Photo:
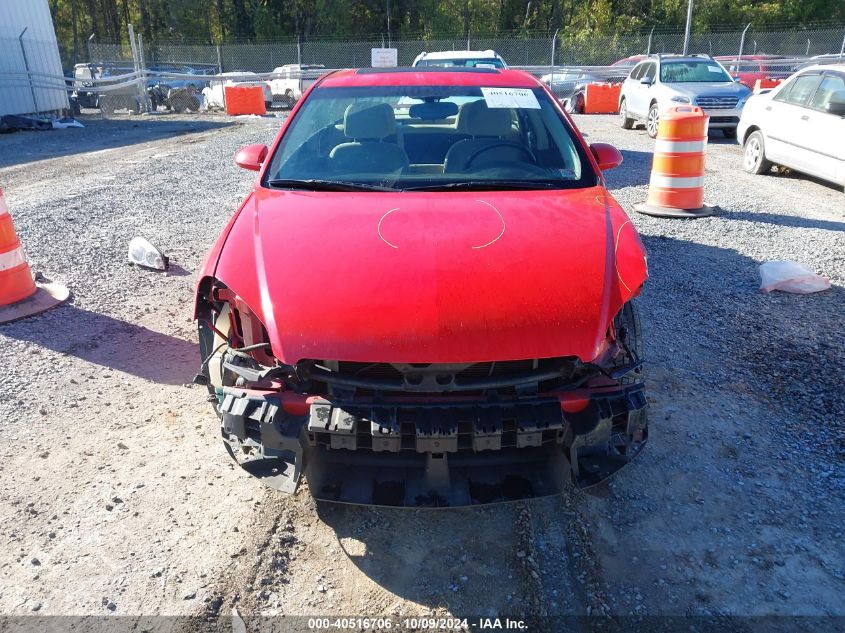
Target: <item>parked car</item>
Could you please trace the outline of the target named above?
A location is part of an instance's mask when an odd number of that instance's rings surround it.
[[[96,82],[95,86],[97,106],[103,114],[111,114],[120,110],[126,110],[135,114],[146,110],[146,94],[136,82],[119,78],[134,72],[134,68],[130,66],[104,64],[97,67],[97,71],[94,77]]]
[[[611,64],[612,67],[623,67],[632,68],[638,63],[648,57],[648,55],[642,54],[637,55],[629,56],[616,61]]]
[[[477,67],[500,68],[508,68],[504,59],[494,51],[489,49],[482,51],[457,51],[423,52],[414,59],[413,67],[463,67],[472,68]]]
[[[604,479],[639,452],[647,438],[639,320],[633,302],[648,276],[643,245],[631,221],[606,188],[602,171],[621,164],[621,153],[607,144],[588,145],[537,79],[521,71],[479,69],[458,74],[435,68],[416,73],[343,70],[321,77],[270,147],[250,144],[235,155],[236,164],[259,172],[255,185],[208,254],[198,274],[196,305],[202,361],[198,382],[208,385],[230,455],[271,485],[291,493],[304,471],[312,494],[322,500],[383,505],[467,505],[556,493],[571,475],[583,487]]]
[[[210,82],[207,77],[215,74],[216,68],[209,66],[163,65],[157,65],[150,68],[158,73],[184,76],[180,78],[169,76],[152,75],[148,82],[148,94],[152,111],[156,111],[161,106],[179,113],[185,111],[198,111],[202,106],[204,99],[202,91],[209,86]]]
[[[152,111],[156,111],[159,106],[163,106],[167,109],[179,113],[186,111],[195,112],[201,109],[204,100],[204,96],[202,92],[198,92],[196,88],[190,86],[182,87],[171,87],[164,83],[160,83],[148,88],[148,94]]]
[[[781,165],[845,187],[845,64],[816,65],[798,72],[787,81],[768,92],[750,97],[743,112],[737,133],[744,146],[743,168],[748,172],[758,174],[769,172],[773,164]]]
[[[235,71],[223,73],[221,76],[232,77],[224,80],[219,79],[210,81],[208,86],[202,90],[202,95],[204,96],[206,107],[210,109],[220,109],[225,108],[225,97],[224,88],[227,86],[259,86],[262,88],[266,108],[271,108],[273,101],[273,96],[269,84],[265,81],[261,80],[256,73],[249,71]],[[255,77],[254,81],[249,78]]]
[[[96,89],[96,83],[100,77],[102,70],[102,66],[84,63],[82,64],[75,64],[73,72],[73,94],[81,108],[99,108],[99,95]]]
[[[833,64],[845,62],[845,55],[837,53],[833,54],[825,54],[813,56],[807,59],[807,61],[797,67],[795,70],[802,70],[811,66],[823,64]]]
[[[269,82],[274,101],[281,102],[282,106],[292,107],[325,71],[325,66],[321,64],[302,65],[298,64],[288,64],[274,69],[273,74],[278,76],[273,77]]]
[[[625,129],[631,129],[637,121],[644,121],[648,135],[653,138],[657,135],[659,116],[669,108],[684,104],[698,105],[709,117],[709,128],[720,129],[727,138],[734,138],[742,109],[751,92],[748,87],[734,81],[718,61],[707,55],[654,55],[636,65],[625,80],[621,89],[619,111],[621,126]]]
[[[782,79],[789,76],[793,72],[794,64],[777,62],[786,58],[780,55],[760,55],[726,56],[718,56],[714,58],[725,67],[733,78],[748,87],[753,89],[757,80],[770,79]]]
[[[78,116],[81,112],[81,107],[74,88],[75,78],[74,70],[64,70],[63,74],[66,92],[69,106],[68,110],[68,114],[73,117]]]
[[[570,104],[573,96],[576,94],[576,89],[592,81],[600,81],[602,80],[586,71],[574,68],[563,68],[558,71],[540,76],[540,80],[547,85],[555,96],[566,104],[571,108]]]
[[[633,66],[636,62],[629,63],[625,60],[621,60],[604,69],[587,69],[569,68],[561,69],[560,75],[551,73],[543,76],[541,80],[548,84],[554,93],[564,104],[565,109],[570,113],[583,113],[586,100],[586,86],[590,83],[598,82],[603,83],[620,83],[624,81],[628,73],[628,69]]]

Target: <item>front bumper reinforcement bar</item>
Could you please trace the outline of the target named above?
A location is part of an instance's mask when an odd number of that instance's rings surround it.
[[[293,493],[304,471],[315,499],[372,505],[411,506],[460,506],[550,495],[564,490],[572,480],[583,489],[607,478],[637,455],[647,439],[646,402],[641,384],[588,389],[516,400],[488,401],[445,399],[438,401],[346,402],[288,392],[250,390],[227,387],[217,391],[223,436],[230,453],[244,468],[278,490]]]

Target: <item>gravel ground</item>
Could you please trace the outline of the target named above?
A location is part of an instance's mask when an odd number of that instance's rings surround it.
[[[329,506],[318,510],[304,486],[293,498],[276,494],[230,465],[203,390],[189,384],[199,362],[191,316],[192,274],[254,177],[232,165],[231,156],[240,145],[271,140],[279,120],[161,116],[88,122],[87,129],[0,136],[0,182],[34,269],[72,287],[73,302],[36,318],[0,327],[6,358],[0,407],[0,614],[229,614],[234,606],[247,619],[258,614],[363,615],[521,615],[542,629],[545,615],[845,615],[845,556],[841,547],[845,504],[843,359],[841,334],[845,329],[845,197],[841,191],[802,176],[751,176],[740,171],[741,148],[714,136],[708,150],[707,199],[722,210],[714,217],[687,222],[631,214],[648,248],[651,278],[640,302],[647,351],[651,430],[649,445],[637,461],[595,492],[479,509],[413,511]],[[608,141],[623,149],[625,164],[607,176],[615,197],[626,206],[645,200],[652,144],[643,131],[621,131],[613,117],[576,117],[591,142]],[[832,290],[811,296],[759,293],[758,264],[769,259],[796,259],[831,278]],[[168,275],[144,271],[125,264],[125,248],[134,235],[143,235],[166,250],[174,265]]]

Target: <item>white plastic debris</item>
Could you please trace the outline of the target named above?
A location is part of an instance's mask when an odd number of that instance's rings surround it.
[[[232,633],[246,633],[247,631],[245,623],[234,606],[232,609]]]
[[[75,119],[67,117],[61,119],[57,118],[52,119],[51,124],[54,129],[79,128],[84,128],[84,125]]]
[[[168,269],[169,263],[168,258],[157,248],[144,238],[140,237],[134,237],[129,245],[128,254],[128,258],[131,263],[145,267],[163,271]]]
[[[785,292],[800,294],[807,294],[826,290],[831,287],[830,281],[801,263],[786,261],[768,261],[760,265],[761,282],[761,291],[768,292],[779,290]]]

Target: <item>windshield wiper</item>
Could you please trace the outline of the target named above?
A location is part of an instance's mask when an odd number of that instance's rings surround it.
[[[342,181],[314,179],[271,179],[267,181],[267,185],[274,188],[293,189],[316,191],[372,191],[395,192],[400,190],[394,188],[370,184]]]
[[[550,181],[528,181],[506,180],[483,180],[481,181],[468,181],[445,183],[411,187],[406,187],[404,191],[429,191],[452,190],[485,191],[508,190],[530,190],[553,189],[562,188],[560,182]]]

